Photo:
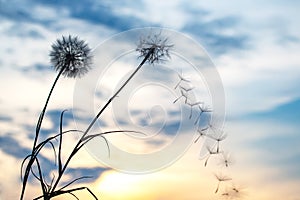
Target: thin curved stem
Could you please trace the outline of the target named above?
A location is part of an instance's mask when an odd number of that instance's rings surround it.
[[[80,138],[82,139],[90,130],[100,116],[107,107],[113,100],[122,90],[134,76],[140,69],[144,64],[153,52],[155,48],[152,48],[148,53],[140,64],[136,69],[124,83],[119,89],[107,102],[94,118],[86,130],[84,135]]]
[[[31,158],[32,160],[36,149],[36,146],[38,139],[39,134],[44,116],[49,102],[50,98],[57,83],[61,75],[65,68],[62,68],[59,72],[54,81],[51,88],[46,100],[46,102],[41,113],[40,113],[38,121],[36,127],[35,136],[31,155]],[[29,174],[30,173],[25,173],[23,181],[23,183],[20,198],[20,200],[21,200],[24,198],[25,190],[26,187]],[[30,165],[31,165],[34,163],[32,162],[27,163]],[[30,169],[30,168],[31,167],[27,168]]]
[[[60,175],[57,179],[52,188],[51,192],[54,192],[67,167],[72,158],[78,151],[82,141],[87,134],[100,116],[108,106],[113,100],[122,90],[134,76],[141,68],[145,63],[154,51],[155,49],[155,47],[153,47],[144,58],[137,68],[135,70],[130,76],[117,91],[107,102],[94,118],[82,136],[74,148],[70,155],[66,161],[65,165],[64,165]]]
[[[41,113],[40,114],[36,127],[36,133],[34,141],[33,149],[33,151],[35,147],[37,142],[39,133],[41,128],[42,123],[47,107],[51,96],[56,85],[56,84],[58,81],[61,75],[64,70],[64,68],[62,68],[59,72],[54,81],[49,93],[45,104]]]

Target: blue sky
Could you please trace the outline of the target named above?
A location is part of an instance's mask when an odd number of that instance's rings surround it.
[[[84,0],[78,1],[56,0],[25,1],[15,0],[0,0],[0,78],[1,82],[0,109],[0,169],[5,171],[10,164],[16,166],[30,149],[33,129],[38,115],[55,74],[50,65],[48,56],[52,42],[63,35],[74,34],[87,41],[93,49],[115,34],[134,28],[156,26],[171,29],[182,33],[199,43],[209,54],[221,77],[226,97],[226,117],[225,128],[229,135],[225,145],[235,154],[236,162],[232,174],[240,179],[248,189],[246,199],[295,199],[299,198],[295,189],[300,186],[300,137],[299,128],[300,91],[298,87],[300,83],[300,40],[299,11],[300,3],[296,1],[246,1],[233,0],[220,2],[216,0],[206,2],[198,1],[152,1],[148,0],[136,1],[100,1]],[[65,126],[69,127],[73,125],[72,111],[74,80],[61,79],[64,89],[58,89],[49,110],[44,129],[44,137],[53,133],[58,124],[58,117],[62,109],[71,109],[66,117]],[[13,186],[19,184],[19,167],[15,167],[0,175],[0,198],[14,198],[18,195]],[[76,162],[69,173],[73,175],[89,173],[98,175],[109,169],[90,158],[87,164]],[[142,114],[137,113],[134,120],[148,124]],[[180,168],[187,166],[179,160],[170,171]],[[103,90],[97,101],[109,96],[109,92]],[[191,189],[191,199],[202,198]],[[45,163],[49,162],[51,156],[44,154]],[[110,126],[110,121],[103,120],[103,126]],[[78,117],[77,121],[85,123],[86,119]],[[88,157],[88,153],[83,151],[82,156]],[[212,193],[208,198],[217,199]],[[192,150],[186,155],[188,161]],[[174,128],[175,124],[169,124],[170,128]],[[165,196],[163,192],[157,198]],[[75,141],[71,138],[69,144]],[[201,171],[202,164],[198,164]],[[196,183],[192,180],[191,186]],[[195,160],[200,163],[195,155]],[[278,195],[273,194],[278,190]],[[257,173],[254,169],[259,169]]]

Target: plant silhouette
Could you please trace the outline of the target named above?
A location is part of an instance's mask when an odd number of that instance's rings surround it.
[[[173,44],[169,44],[168,39],[163,37],[160,34],[148,35],[147,38],[141,38],[137,50],[140,54],[139,58],[143,58],[141,62],[135,70],[129,77],[99,111],[90,123],[85,131],[77,130],[76,129],[64,131],[63,128],[63,119],[65,111],[61,112],[60,121],[59,134],[54,135],[39,143],[38,142],[38,138],[46,110],[48,104],[53,91],[56,84],[61,75],[73,78],[80,77],[89,71],[92,57],[90,48],[88,46],[84,41],[72,36],[65,37],[63,36],[61,40],[58,39],[55,44],[52,45],[52,50],[50,54],[51,60],[55,70],[59,72],[51,88],[47,98],[46,103],[39,117],[36,127],[36,132],[33,145],[32,152],[27,156],[24,159],[21,166],[21,175],[23,184],[20,196],[20,200],[24,199],[26,187],[30,173],[40,183],[42,194],[34,199],[41,199],[48,200],[64,194],[68,194],[78,199],[73,192],[86,189],[94,199],[98,199],[94,193],[87,187],[82,187],[67,189],[69,186],[78,181],[90,177],[86,176],[76,178],[63,186],[58,188],[60,182],[70,162],[80,149],[90,141],[96,137],[100,137],[104,139],[107,145],[109,153],[108,143],[104,135],[112,133],[117,133],[132,132],[141,133],[134,131],[128,131],[124,130],[110,131],[100,133],[88,134],[97,120],[110,104],[141,68],[146,62],[153,64],[167,61],[165,57],[170,58],[169,51],[173,46]],[[40,163],[39,158],[40,153],[46,145],[51,145],[55,155],[55,163],[57,160],[57,177],[53,176],[52,181],[48,184],[43,175],[42,163]],[[71,132],[81,132],[82,135],[71,152],[63,164],[62,157],[63,150],[62,147],[63,135]],[[57,151],[52,141],[58,138],[59,143]],[[23,176],[23,167],[25,167],[25,171]],[[37,168],[37,172],[33,170]]]

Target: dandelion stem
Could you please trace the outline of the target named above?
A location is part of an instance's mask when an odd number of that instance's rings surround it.
[[[62,68],[59,72],[54,81],[51,88],[42,111],[39,116],[39,118],[36,127],[34,142],[33,146],[30,160],[26,168],[26,171],[23,179],[23,183],[21,192],[20,199],[21,200],[24,198],[25,190],[26,187],[30,169],[33,163],[35,158],[34,159],[36,148],[36,146],[38,139],[39,134],[44,116],[49,102],[50,98],[57,83],[59,79],[65,68]]]
[[[41,113],[40,114],[36,127],[36,133],[34,141],[33,149],[32,149],[33,151],[31,152],[33,152],[36,146],[36,145],[38,138],[39,133],[41,128],[42,123],[46,110],[47,107],[51,96],[57,82],[65,68],[62,68],[56,77],[48,95],[46,102]]]
[[[136,69],[124,83],[119,89],[107,102],[104,106],[98,113],[94,118],[92,122],[91,122],[89,126],[86,130],[84,135],[80,138],[82,139],[90,130],[96,121],[107,107],[112,101],[122,90],[134,76],[140,69],[150,56],[153,52],[154,52],[155,48],[154,46],[148,53],[140,64]]]
[[[113,100],[122,90],[134,76],[141,68],[144,64],[149,58],[153,53],[155,49],[155,47],[152,47],[139,65],[126,81],[123,84],[118,90],[107,102],[94,118],[76,145],[68,158],[59,175],[52,188],[51,192],[52,194],[55,190],[67,167],[73,156],[77,153],[81,146],[80,145],[84,138],[91,129],[92,127],[100,116]]]

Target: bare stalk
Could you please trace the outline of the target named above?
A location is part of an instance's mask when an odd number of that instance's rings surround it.
[[[139,65],[135,70],[130,76],[107,102],[94,118],[76,145],[68,158],[59,175],[52,188],[51,193],[55,192],[55,190],[67,167],[69,163],[75,154],[77,153],[81,146],[81,143],[87,134],[91,129],[97,120],[100,116],[105,110],[113,100],[122,90],[134,76],[141,68],[148,59],[153,53],[155,49],[155,47],[152,47]]]
[[[23,183],[21,192],[20,199],[21,200],[24,198],[25,190],[27,183],[29,175],[30,169],[35,160],[34,157],[36,149],[36,146],[42,123],[47,107],[54,89],[61,75],[65,68],[62,68],[59,72],[54,81],[51,88],[46,100],[46,102],[41,113],[40,113],[38,121],[36,127],[35,136],[33,145],[32,150],[31,157],[26,168],[26,170],[23,179]]]

